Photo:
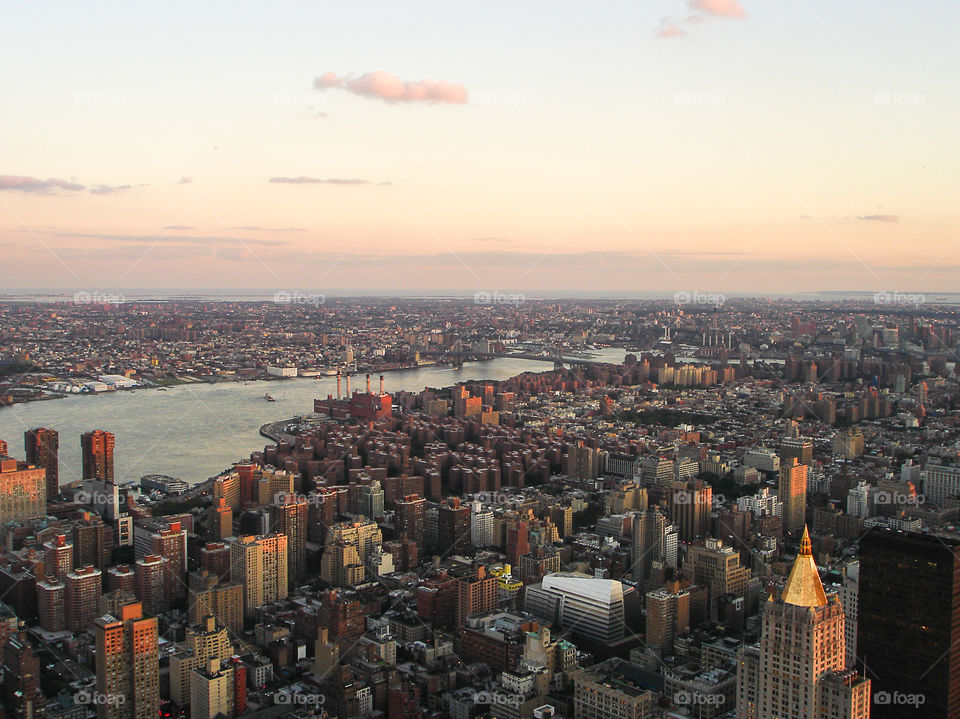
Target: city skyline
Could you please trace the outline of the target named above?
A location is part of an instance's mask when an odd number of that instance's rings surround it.
[[[61,3],[56,15],[24,5],[0,10],[7,33],[0,55],[11,71],[0,102],[6,121],[0,177],[0,239],[9,273],[8,289],[225,288],[352,290],[392,287],[402,291],[512,288],[530,293],[650,290],[659,292],[948,291],[958,268],[957,215],[948,202],[958,155],[952,132],[957,110],[950,83],[959,65],[951,4],[938,3],[921,17],[912,7],[838,6],[812,0],[789,7],[734,0],[659,0],[641,5],[610,1],[588,7],[494,4],[482,15],[414,2],[329,8],[214,3],[194,8],[77,8]]]

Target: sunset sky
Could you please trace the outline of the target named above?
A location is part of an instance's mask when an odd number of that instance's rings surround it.
[[[622,291],[787,292],[814,290],[956,291],[960,259],[960,92],[960,5],[955,2],[883,3],[860,0],[657,0],[297,3],[295,2],[1,2],[0,10],[0,233],[5,289],[254,288],[281,290],[473,289]]]

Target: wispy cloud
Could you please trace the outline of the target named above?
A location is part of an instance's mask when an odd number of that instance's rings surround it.
[[[426,79],[415,81],[406,81],[385,71],[376,71],[363,74],[358,77],[339,76],[332,72],[325,73],[315,80],[314,87],[319,90],[341,89],[360,96],[378,99],[393,103],[404,102],[440,103],[447,104],[462,104],[468,102],[468,92],[462,84]]]
[[[898,215],[892,214],[872,214],[870,215],[865,215],[857,216],[857,220],[891,223],[898,223],[900,219]]]
[[[54,194],[62,191],[79,192],[86,189],[84,185],[71,181],[55,178],[49,178],[45,180],[28,176],[0,175],[0,191],[12,191],[41,194]]]
[[[343,185],[354,185],[373,184],[372,181],[354,178],[320,178],[304,176],[296,177],[273,177],[269,179],[269,183],[290,184],[320,184]]]
[[[737,0],[689,0],[689,5],[693,10],[717,17],[739,19],[743,19],[747,17],[747,13]]]
[[[146,257],[151,261],[159,261],[196,259],[213,256],[214,248],[185,245],[161,245],[145,247],[141,245],[126,245],[98,248],[59,247],[53,248],[57,255],[69,260],[95,260],[100,263],[118,260],[141,260]]]
[[[262,239],[228,236],[194,236],[172,235],[148,235],[84,233],[74,232],[57,232],[52,235],[59,238],[86,239],[93,239],[108,242],[119,242],[145,244],[156,244],[161,243],[170,244],[210,245],[223,244],[246,244],[266,246],[279,246],[288,245],[289,241],[281,240]],[[171,226],[164,229],[174,229],[178,226]]]
[[[193,226],[177,225],[167,225],[161,229],[168,230],[192,230],[196,228]]]
[[[192,177],[188,176],[183,176],[178,182],[177,184],[188,184],[192,183],[193,179]]]
[[[98,185],[90,189],[91,194],[106,195],[125,191],[133,188],[133,185],[121,185],[117,186],[102,185]]]
[[[256,226],[237,226],[233,227],[230,227],[231,230],[247,231],[281,232],[303,232],[307,231],[306,228],[292,227],[287,227],[275,228]]]

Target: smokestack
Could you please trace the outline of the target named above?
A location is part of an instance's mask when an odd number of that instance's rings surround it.
[[[371,393],[370,381],[371,377],[369,372],[366,375],[366,393],[369,394]]]
[[[337,371],[337,400],[341,399],[341,372],[339,368]]]
[[[384,376],[380,374],[379,378],[380,388],[380,395],[384,394]]]
[[[346,396],[349,400],[350,396],[350,376],[348,372],[346,375]]]

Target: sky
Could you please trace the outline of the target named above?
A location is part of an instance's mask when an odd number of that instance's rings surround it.
[[[597,0],[464,3],[435,0],[347,3],[210,1],[144,3],[0,1],[0,242],[5,290],[100,291],[142,288],[256,288],[266,291],[435,290],[750,292],[955,290],[960,262],[960,211],[956,202],[960,164],[960,93],[960,4],[944,0],[910,3],[821,0]]]

